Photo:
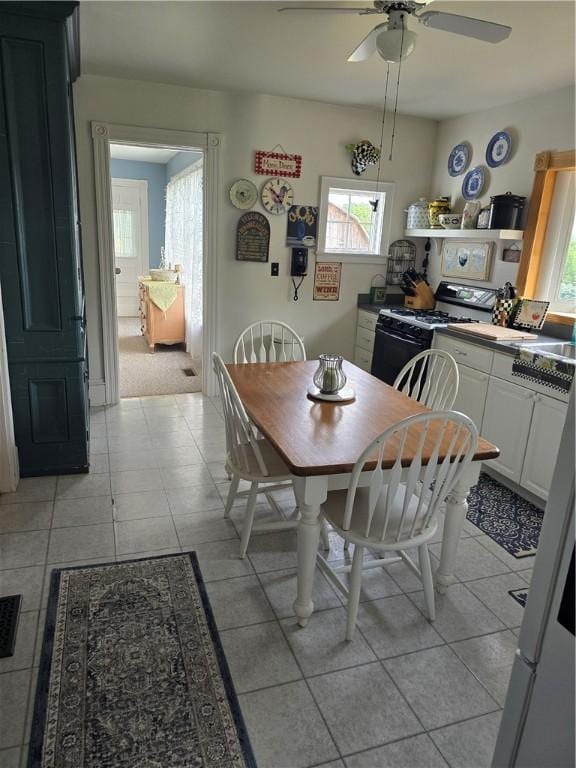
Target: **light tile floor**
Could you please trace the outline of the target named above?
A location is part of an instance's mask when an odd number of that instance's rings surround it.
[[[507,593],[529,583],[532,562],[513,560],[467,522],[455,572],[459,581],[437,600],[437,620],[431,625],[424,616],[421,583],[402,563],[366,573],[355,641],[344,642],[345,609],[339,596],[319,573],[315,582],[316,611],[305,631],[297,628],[292,607],[295,591],[295,532],[254,535],[244,562],[238,556],[242,504],[235,505],[229,522],[221,517],[229,482],[223,469],[224,427],[219,402],[194,394],[127,399],[116,406],[91,412],[92,471],[88,475],[23,479],[16,493],[0,496],[0,595],[23,593],[23,608],[15,656],[0,660],[0,766],[24,768],[50,577],[53,568],[196,549],[256,756],[259,768],[369,768],[436,768],[482,768],[490,763],[523,610]],[[295,508],[291,491],[276,494],[277,501],[288,510]],[[333,537],[330,559],[343,559],[342,542]],[[260,503],[259,516],[270,519],[270,508]],[[440,543],[430,547],[438,556]]]

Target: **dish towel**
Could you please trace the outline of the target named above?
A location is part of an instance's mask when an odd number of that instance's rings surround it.
[[[165,313],[175,301],[182,286],[172,283],[159,281],[145,280],[143,281],[148,288],[148,292],[150,299],[159,309]]]
[[[542,385],[561,392],[569,392],[575,372],[575,366],[561,360],[555,360],[538,353],[534,353],[524,349],[521,349],[516,353],[512,368],[512,375],[526,379],[536,381]]]

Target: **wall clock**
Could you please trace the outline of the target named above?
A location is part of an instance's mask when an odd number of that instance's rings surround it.
[[[294,196],[292,188],[289,182],[283,178],[269,178],[263,185],[261,189],[261,200],[265,209],[272,214],[278,215],[286,213],[288,209],[294,203]]]
[[[258,192],[256,186],[250,181],[246,179],[239,179],[232,184],[229,191],[230,200],[235,207],[241,209],[245,210],[253,207],[257,200],[258,196]]]

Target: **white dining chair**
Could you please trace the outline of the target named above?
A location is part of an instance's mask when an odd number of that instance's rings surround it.
[[[459,374],[456,362],[450,354],[442,350],[430,349],[420,353],[410,360],[399,373],[394,383],[393,387],[433,410],[448,410],[452,408],[458,391],[459,383]]]
[[[234,347],[234,363],[243,363],[286,362],[296,360],[306,360],[306,354],[303,341],[297,333],[290,326],[283,322],[266,320],[253,323],[246,328],[239,336]]]
[[[434,591],[428,544],[436,531],[438,507],[459,480],[474,455],[478,439],[477,428],[468,416],[455,412],[440,411],[415,415],[405,419],[388,429],[370,443],[357,460],[352,473],[348,489],[330,491],[322,508],[322,516],[344,540],[355,545],[352,563],[334,568],[319,554],[317,563],[333,585],[347,596],[347,619],[346,640],[352,640],[357,617],[363,570],[386,566],[395,562],[403,562],[422,580],[426,610],[429,620],[435,620]],[[408,442],[415,448],[413,461],[405,467],[402,463],[403,448]],[[383,556],[364,562],[364,548]],[[418,548],[418,566],[405,551],[411,548]],[[348,588],[339,577],[338,573],[350,573]],[[382,468],[383,457],[393,465],[386,474]],[[373,469],[365,471],[366,462],[376,463]],[[391,557],[385,556],[389,551],[396,554]]]
[[[224,413],[227,455],[226,460],[226,469],[231,477],[231,483],[225,507],[224,516],[229,518],[235,498],[246,496],[247,500],[241,535],[240,556],[245,557],[251,533],[258,531],[287,530],[297,526],[296,509],[293,517],[287,519],[271,495],[272,491],[291,487],[292,476],[288,468],[269,442],[264,437],[259,437],[245,410],[232,380],[221,357],[214,352],[213,364],[219,387]],[[255,511],[257,496],[263,493],[272,507],[283,519],[273,522],[254,525]],[[240,480],[244,480],[250,483],[250,489],[246,491],[238,491]]]

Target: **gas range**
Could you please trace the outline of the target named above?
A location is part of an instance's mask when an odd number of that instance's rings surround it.
[[[442,281],[435,292],[436,310],[416,310],[403,307],[388,307],[380,311],[376,327],[374,347],[371,373],[392,386],[399,372],[413,357],[431,347],[434,330],[450,323],[475,323],[489,320],[496,293],[494,289],[477,286],[468,286]]]
[[[480,321],[469,317],[456,316],[440,310],[414,310],[403,308],[381,309],[379,314],[381,318],[391,318],[393,322],[384,322],[380,323],[385,326],[403,329],[405,325],[418,327],[431,330],[452,323],[471,323]]]

